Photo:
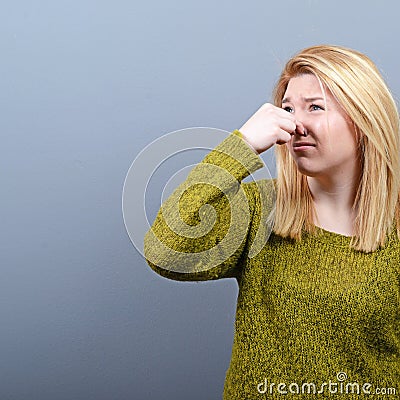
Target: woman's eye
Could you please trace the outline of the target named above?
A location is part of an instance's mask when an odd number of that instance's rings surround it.
[[[291,107],[287,106],[282,108],[284,109],[284,110],[290,113],[294,112],[293,111],[293,109]]]
[[[310,107],[312,111],[323,110],[324,110],[323,107],[320,106],[315,104],[312,104]]]

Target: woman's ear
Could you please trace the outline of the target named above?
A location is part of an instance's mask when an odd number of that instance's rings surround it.
[[[361,151],[362,156],[364,156],[365,152],[366,135],[365,137],[365,135],[353,121],[352,123],[353,127],[357,144],[358,144],[359,148]]]

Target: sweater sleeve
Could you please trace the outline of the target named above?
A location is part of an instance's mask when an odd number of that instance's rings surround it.
[[[199,281],[239,276],[241,260],[245,255],[254,209],[254,185],[241,182],[244,178],[263,166],[262,160],[241,137],[241,133],[236,129],[203,159],[189,174],[187,178],[162,205],[153,224],[144,237],[144,252],[147,262],[153,270],[162,276],[170,279],[187,281],[192,280]]]

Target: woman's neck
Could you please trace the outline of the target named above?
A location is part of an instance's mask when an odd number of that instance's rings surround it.
[[[351,237],[354,233],[354,223],[357,212],[354,206],[354,202],[356,197],[360,176],[358,172],[352,175],[333,177],[307,177],[308,184],[313,198],[316,213],[314,221],[315,225],[327,230],[339,233]]]

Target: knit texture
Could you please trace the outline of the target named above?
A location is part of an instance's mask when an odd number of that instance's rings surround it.
[[[145,239],[145,253],[147,261],[153,270],[165,277],[177,280],[207,280],[231,277],[236,279],[239,287],[237,303],[234,340],[230,365],[227,371],[223,396],[224,400],[337,398],[356,399],[400,399],[400,245],[394,230],[384,247],[370,254],[354,250],[349,246],[351,238],[321,229],[314,235],[304,233],[299,242],[272,234],[268,240],[268,215],[273,203],[273,181],[242,183],[243,179],[263,165],[261,159],[240,137],[240,131],[234,131],[201,162],[163,205]]]

